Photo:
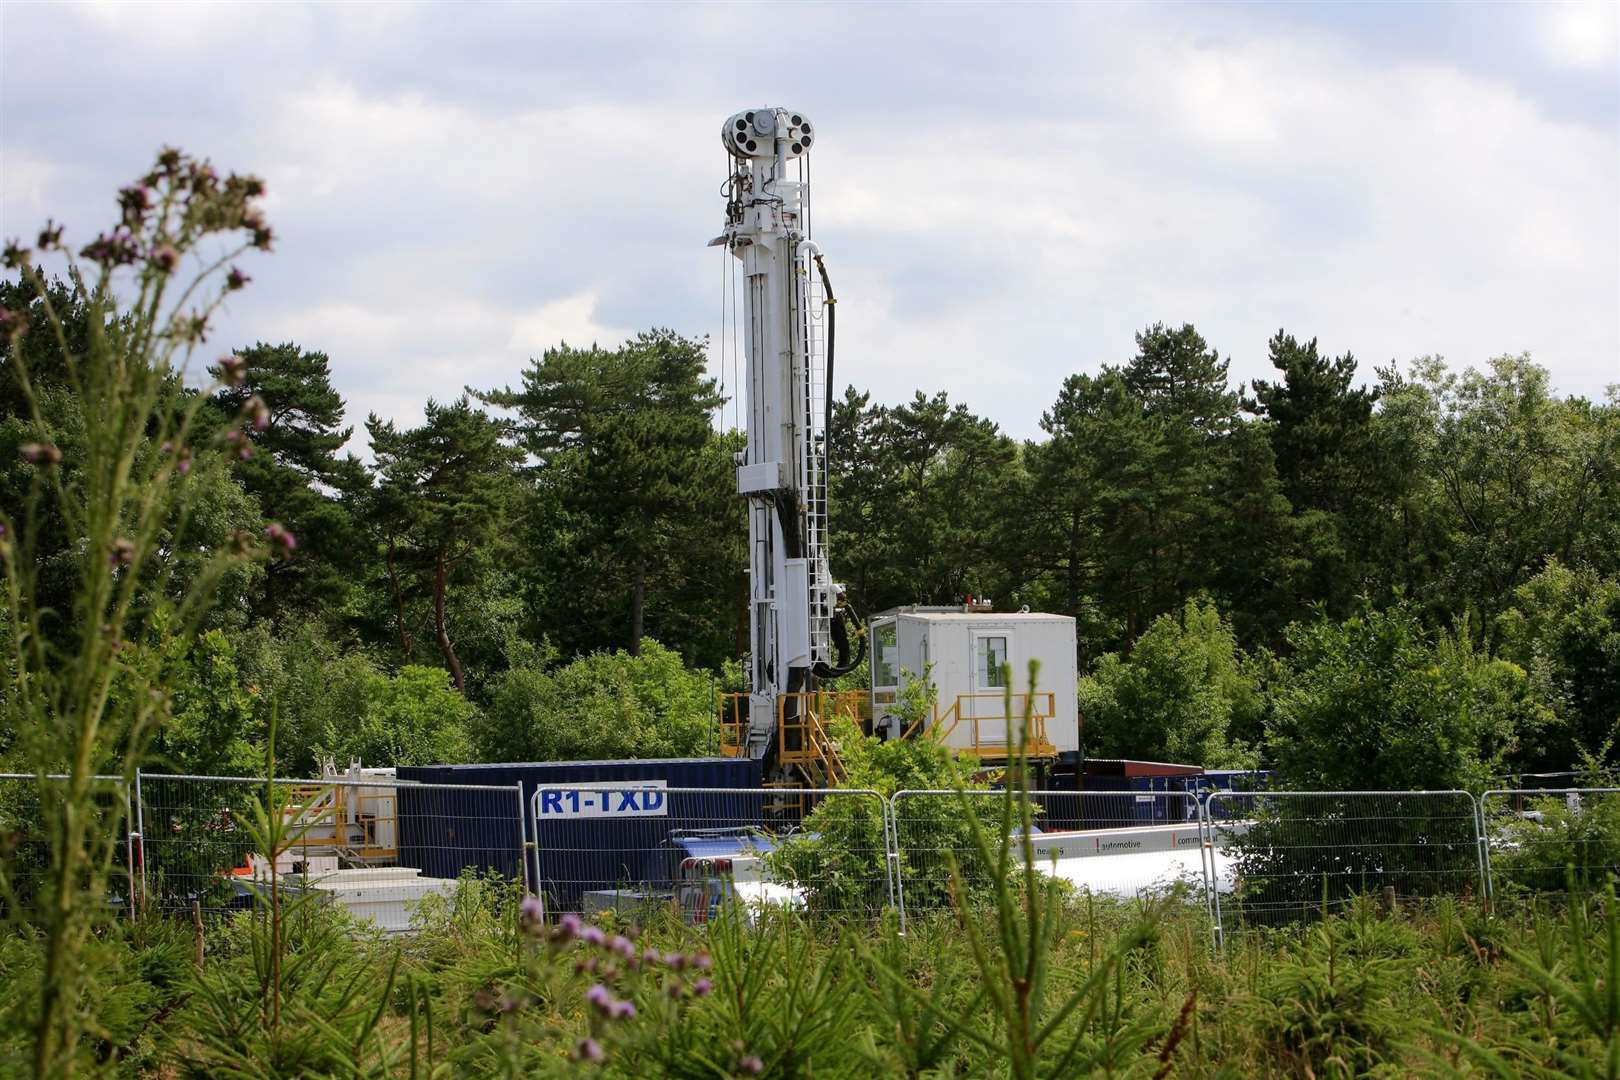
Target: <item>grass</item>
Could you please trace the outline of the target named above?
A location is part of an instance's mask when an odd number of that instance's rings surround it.
[[[267,967],[259,917],[245,912],[210,928],[200,969],[189,924],[157,921],[104,925],[84,954],[84,977],[93,985],[76,1071],[124,1076],[610,1076],[954,1077],[1010,1075],[1017,1063],[1003,1045],[1009,1034],[965,935],[977,934],[991,954],[999,951],[995,912],[968,921],[946,912],[915,921],[903,936],[893,924],[843,928],[779,913],[691,928],[670,917],[638,929],[611,926],[572,934],[526,923],[515,892],[490,882],[468,881],[460,897],[421,913],[422,932],[394,940],[356,926],[334,910],[301,910],[285,919],[280,1015],[272,1021],[263,1001]],[[1304,926],[1251,935],[1212,954],[1203,913],[1196,905],[1131,903],[1067,896],[1054,909],[1043,960],[1048,991],[1032,1022],[1053,1034],[1030,1059],[1030,1074],[1125,1077],[1620,1076],[1620,991],[1615,980],[1620,913],[1608,895],[1497,916],[1449,900],[1389,913],[1368,902]],[[43,955],[39,938],[17,929],[0,942],[0,1069],[26,1068],[28,1015]]]

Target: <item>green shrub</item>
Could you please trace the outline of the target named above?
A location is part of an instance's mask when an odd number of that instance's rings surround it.
[[[517,665],[492,680],[486,712],[476,731],[477,750],[484,761],[537,761],[681,757],[710,753],[714,747],[716,687],[709,673],[686,668],[679,654],[647,638],[636,656],[624,651],[593,653],[551,670],[529,665]]]
[[[1106,653],[1079,685],[1080,710],[1085,719],[1087,754],[1099,757],[1125,757],[1203,765],[1210,768],[1250,768],[1257,762],[1254,750],[1233,739],[1233,732],[1254,730],[1263,706],[1261,691],[1242,658],[1231,629],[1210,601],[1189,600],[1181,615],[1161,615],[1138,640],[1128,656]]]
[[[1334,623],[1326,620],[1291,627],[1287,636],[1293,655],[1275,693],[1265,746],[1278,773],[1279,790],[1322,791],[1484,789],[1504,768],[1522,730],[1539,727],[1542,719],[1523,670],[1474,650],[1465,631],[1432,639],[1409,606],[1399,605]]]

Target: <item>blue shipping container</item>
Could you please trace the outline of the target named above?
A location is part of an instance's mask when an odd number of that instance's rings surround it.
[[[530,875],[552,911],[579,910],[584,892],[620,888],[666,889],[677,875],[681,852],[671,841],[671,832],[689,832],[703,828],[734,829],[763,826],[764,799],[741,793],[761,788],[760,763],[744,758],[689,759],[416,766],[399,768],[399,779],[434,784],[523,786],[525,814],[529,812],[536,789],[542,786],[594,786],[659,781],[671,791],[656,816],[545,817],[529,823],[535,831]],[[506,845],[504,860],[490,860],[488,851],[463,851],[441,834],[448,830],[435,816],[418,823],[402,812],[401,862],[436,877],[455,877],[466,867],[490,866],[514,877],[519,870],[514,846]],[[718,793],[690,793],[679,789],[725,789]],[[469,797],[499,795],[511,801],[504,793],[468,792]],[[402,811],[410,788],[401,788]],[[453,823],[459,816],[451,813],[445,820]]]

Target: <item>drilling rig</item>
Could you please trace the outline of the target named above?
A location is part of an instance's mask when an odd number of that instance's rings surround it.
[[[834,716],[847,716],[878,737],[929,736],[987,766],[1005,765],[1016,751],[1018,724],[1029,719],[1026,758],[1044,768],[1062,761],[1073,774],[1079,750],[1074,619],[1028,611],[993,613],[989,602],[968,597],[962,606],[897,608],[872,618],[872,691],[828,693],[826,683],[854,670],[866,657],[869,635],[829,571],[827,536],[836,307],[825,259],[811,236],[808,158],[818,132],[804,113],[763,106],[727,118],[720,134],[727,153],[725,229],[710,245],[724,247],[742,275],[740,322],[746,359],[746,448],[737,458],[737,493],[748,500],[749,648],[746,693],[726,695],[721,723],[722,753],[759,760],[766,785],[825,788],[846,778],[829,727]],[[906,721],[896,706],[903,683],[925,680],[935,703],[931,715]],[[1020,670],[1038,660],[1050,690],[1008,687],[1006,669]]]
[[[737,459],[737,493],[748,501],[749,644],[748,689],[733,705],[734,751],[762,761],[767,776],[786,782],[796,772],[809,781],[838,780],[838,761],[818,709],[821,685],[856,668],[865,656],[864,633],[830,574],[827,553],[827,480],[836,308],[824,257],[809,235],[809,187],[804,167],[817,134],[809,118],[788,108],[760,107],[727,118],[721,133],[728,156],[725,228],[710,246],[724,246],[740,267],[742,280],[740,324],[746,353],[746,448]]]

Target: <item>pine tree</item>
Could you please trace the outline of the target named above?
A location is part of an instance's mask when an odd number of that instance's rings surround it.
[[[451,636],[448,614],[451,589],[462,579],[472,559],[503,538],[518,495],[515,470],[523,454],[504,440],[509,426],[476,409],[464,397],[448,406],[428,401],[423,426],[403,430],[372,415],[367,423],[380,484],[370,498],[370,517],[384,551],[389,588],[394,603],[402,652],[408,661],[415,649],[408,610],[413,597],[425,595],[430,600],[432,633],[457,690],[466,691],[466,675]]]

